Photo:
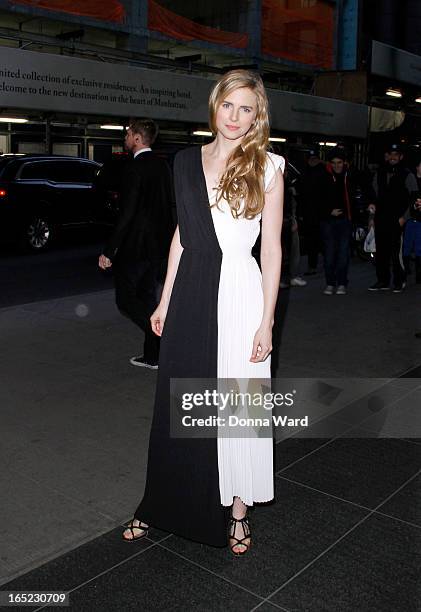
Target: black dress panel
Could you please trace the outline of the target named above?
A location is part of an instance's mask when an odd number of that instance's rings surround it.
[[[217,324],[218,293],[222,254],[213,225],[202,164],[200,147],[192,147],[177,153],[174,165],[174,180],[180,237],[183,250],[173,288],[161,341],[158,376],[149,448],[147,474],[144,496],[135,513],[135,517],[148,524],[192,540],[216,546],[226,546],[228,509],[221,504],[219,485],[217,439],[200,439],[176,438],[170,437],[170,378],[217,378],[218,329]]]

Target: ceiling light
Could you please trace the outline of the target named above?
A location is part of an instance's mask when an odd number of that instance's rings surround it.
[[[416,103],[421,103],[421,96],[417,98],[415,100]]]
[[[4,117],[0,117],[0,122],[7,123],[27,123],[28,121],[28,119],[22,118],[16,118]]]
[[[123,130],[125,129],[124,126],[120,125],[105,124],[100,126],[101,129],[112,130]]]
[[[270,136],[269,141],[274,142],[286,142],[287,140],[286,138],[278,137],[271,137]]]
[[[386,90],[386,95],[397,98],[402,98],[402,92],[399,90],[390,88]]]
[[[337,142],[325,142],[325,146],[330,147],[335,147],[337,146]]]
[[[210,137],[213,136],[212,132],[203,130],[195,130],[194,132],[193,130],[193,135],[198,136],[206,136]]]

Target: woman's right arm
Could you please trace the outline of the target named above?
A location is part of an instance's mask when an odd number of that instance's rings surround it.
[[[160,302],[157,308],[150,318],[153,332],[161,337],[163,329],[171,295],[181,256],[183,249],[180,240],[179,226],[177,225],[171,244],[169,254],[167,270],[164,286],[163,288]]]
[[[170,247],[168,263],[166,277],[162,293],[160,304],[168,306],[170,299],[181,256],[183,249],[180,240],[179,226],[177,225]]]

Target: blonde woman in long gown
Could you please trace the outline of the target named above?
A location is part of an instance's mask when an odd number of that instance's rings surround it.
[[[151,525],[196,541],[216,546],[228,546],[235,555],[246,554],[252,541],[247,508],[257,502],[266,502],[274,498],[273,439],[252,437],[177,438],[170,436],[170,378],[228,379],[270,379],[270,354],[272,350],[272,330],[280,277],[284,158],[267,151],[269,143],[268,101],[260,76],[247,70],[233,70],[222,76],[212,89],[209,102],[210,126],[216,138],[207,145],[187,148],[176,155],[174,170],[178,223],[171,246],[167,274],[160,304],[151,318],[152,329],[162,338],[153,420],[150,438],[146,484],[143,498],[123,535],[124,540],[132,541],[146,536]],[[261,272],[250,251],[260,232],[261,224]]]

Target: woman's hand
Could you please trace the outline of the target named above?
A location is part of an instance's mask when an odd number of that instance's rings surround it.
[[[160,303],[150,318],[152,330],[156,335],[161,336],[162,334],[166,317],[168,308],[168,306],[162,303]]]
[[[336,208],[331,211],[331,215],[337,217],[343,214],[343,210],[338,208]]]
[[[250,361],[255,363],[264,361],[268,356],[272,350],[272,328],[264,326],[266,327],[261,326],[257,331],[254,337],[252,353]]]
[[[101,254],[99,258],[98,263],[99,267],[104,270],[111,267],[112,265],[112,263],[110,259],[103,254]]]

